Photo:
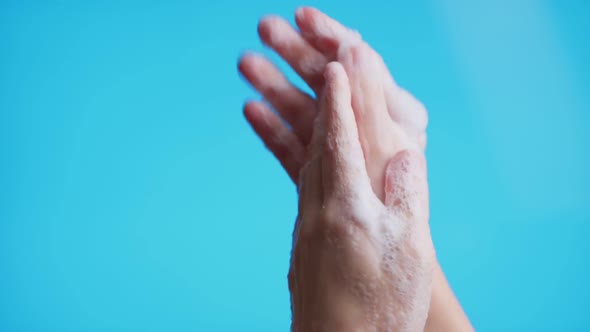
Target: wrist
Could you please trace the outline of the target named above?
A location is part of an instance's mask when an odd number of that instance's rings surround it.
[[[428,316],[424,332],[434,332],[459,331],[472,332],[473,328],[452,290],[437,260],[433,274],[433,285],[431,303]]]

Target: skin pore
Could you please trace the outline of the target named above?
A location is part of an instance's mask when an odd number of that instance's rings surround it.
[[[300,190],[299,215],[295,233],[289,282],[292,295],[293,331],[345,331],[344,327],[354,327],[360,331],[472,331],[471,326],[449,286],[434,256],[428,225],[428,195],[424,157],[427,117],[423,105],[395,83],[381,57],[354,32],[315,9],[302,7],[296,14],[297,31],[281,18],[271,16],[261,20],[258,31],[262,41],[284,58],[314,91],[318,99],[313,98],[292,85],[272,63],[260,55],[249,54],[242,57],[239,64],[240,72],[278,113],[274,113],[262,102],[247,102],[244,113],[256,132],[281,163]]]

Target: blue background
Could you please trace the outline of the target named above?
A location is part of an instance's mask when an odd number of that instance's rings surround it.
[[[240,114],[243,101],[256,95],[236,74],[237,56],[247,48],[263,51],[256,34],[257,18],[269,12],[292,18],[299,1],[218,1],[211,2],[188,1],[136,2],[102,1],[1,1],[0,14],[0,331],[288,331],[290,315],[286,277],[296,202],[295,189],[272,156],[264,148]],[[440,261],[469,316],[480,331],[590,331],[590,243],[590,155],[590,60],[590,1],[433,1],[312,1],[311,3],[359,31],[384,56],[396,79],[426,104],[430,113],[428,158],[432,209],[431,223]]]

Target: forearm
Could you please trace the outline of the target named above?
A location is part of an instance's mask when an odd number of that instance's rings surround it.
[[[314,287],[316,291],[311,294],[296,291],[292,293],[292,321],[291,332],[331,332],[335,331],[342,332],[372,332],[377,330],[367,318],[366,308],[360,303],[349,295],[347,291],[339,287],[331,287],[334,285],[325,285],[322,287]]]
[[[331,309],[330,313],[324,312],[319,315],[317,313],[306,317],[305,316],[293,317],[291,332],[331,332],[335,331],[342,332],[378,332],[377,328],[373,326],[359,315],[356,309],[357,308],[347,307],[346,303],[341,303]]]
[[[433,288],[430,308],[424,332],[472,332],[473,328],[462,308],[449,285],[439,264],[437,262],[433,277]]]

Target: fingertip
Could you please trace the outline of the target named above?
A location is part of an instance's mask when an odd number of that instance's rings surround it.
[[[298,7],[295,11],[295,18],[296,22],[302,21],[305,20],[305,15],[306,7],[302,6],[300,7]]]
[[[340,78],[343,69],[342,65],[338,62],[336,61],[332,61],[326,65],[324,72],[324,79],[331,82],[336,81]]]
[[[350,89],[349,84],[348,77],[344,68],[341,63],[335,61],[328,63],[324,71],[324,78],[326,83],[327,97],[331,99],[333,103],[338,101],[337,100],[343,101],[346,99],[350,99]]]
[[[243,114],[247,121],[254,130],[267,145],[271,136],[276,135],[276,127],[280,124],[280,120],[278,118],[264,101],[260,101],[250,100],[245,103],[243,107]]]
[[[258,109],[257,102],[250,100],[249,100],[244,103],[243,108],[243,113],[246,119],[250,122],[255,118],[256,114],[259,110]]]
[[[310,21],[308,21],[316,12],[320,12],[318,10],[312,7],[306,6],[301,6],[296,9],[295,13],[295,17],[296,23],[303,23],[304,25]]]
[[[257,55],[257,54],[251,51],[243,51],[238,58],[237,65],[238,68],[240,72],[243,72],[246,67],[250,64],[251,64],[254,59]]]
[[[268,15],[264,16],[260,19],[257,27],[257,31],[261,39],[264,41],[269,39],[272,31],[272,27],[273,21],[276,21],[277,17],[274,15]]]
[[[272,37],[280,35],[281,31],[285,31],[285,26],[290,25],[282,17],[275,15],[266,15],[260,19],[257,30],[260,38],[264,44],[272,46],[276,38]]]
[[[255,86],[259,83],[260,79],[260,72],[263,68],[261,65],[264,60],[264,57],[256,53],[248,51],[244,53],[239,57],[237,66],[240,74],[251,84]]]
[[[244,103],[243,107],[244,111],[249,110],[253,110],[251,109],[258,107],[255,105],[259,102],[252,100],[246,100]]]
[[[265,114],[267,110],[267,105],[263,101],[251,100],[247,100],[243,106],[243,113],[246,119],[251,123],[257,123],[262,122],[259,120],[264,120]]]

